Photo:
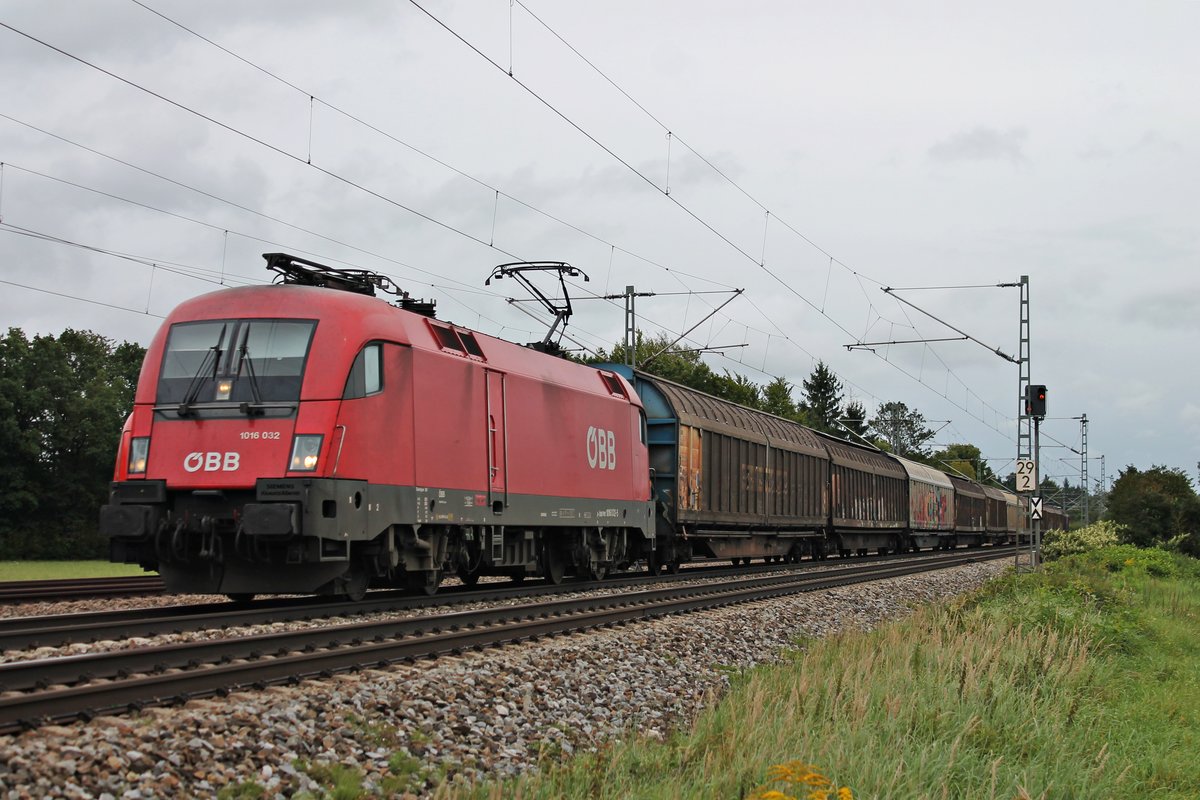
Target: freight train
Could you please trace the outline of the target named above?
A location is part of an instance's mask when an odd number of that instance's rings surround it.
[[[263,256],[281,281],[271,285],[224,289],[186,301],[170,314],[148,348],[130,416],[122,432],[110,496],[99,517],[113,560],[159,571],[169,592],[226,594],[236,599],[271,593],[325,593],[361,597],[369,586],[405,587],[431,594],[448,573],[470,584],[485,575],[540,576],[555,584],[571,574],[595,579],[641,562],[653,573],[696,559],[791,561],[828,556],[1000,543],[1020,536],[1027,515],[1015,496],[622,366],[585,365],[436,319],[431,305],[403,295],[393,304],[375,296],[380,289],[399,293],[387,278],[276,253]]]

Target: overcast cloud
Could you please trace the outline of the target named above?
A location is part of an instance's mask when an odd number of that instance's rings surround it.
[[[622,307],[580,298],[638,287],[640,325],[649,333],[685,331],[727,298],[719,294],[669,294],[744,288],[746,293],[693,333],[692,346],[746,344],[706,360],[762,383],[779,374],[798,385],[822,358],[868,408],[896,399],[924,412],[942,443],[970,441],[1007,474],[1015,451],[1016,367],[974,343],[952,342],[846,349],[847,344],[949,337],[956,334],[882,292],[883,287],[994,285],[1030,276],[1033,380],[1051,386],[1043,463],[1056,478],[1079,479],[1079,414],[1088,414],[1092,481],[1130,464],[1198,468],[1200,378],[1191,363],[1200,294],[1198,52],[1200,5],[1190,2],[843,3],[578,2],[423,2],[442,25],[410,3],[7,0],[0,10],[0,142],[0,326],[56,334],[71,326],[144,343],[178,301],[228,284],[267,280],[260,253],[282,250],[329,262],[382,270],[415,295],[437,298],[439,316],[520,342],[542,337],[543,329],[505,301],[513,285],[482,286],[493,265],[519,259],[567,260],[587,272],[568,332],[587,348],[609,347],[622,335]],[[1006,353],[1017,353],[1018,291],[993,288],[899,292],[902,297]],[[169,20],[254,63],[246,64]]]

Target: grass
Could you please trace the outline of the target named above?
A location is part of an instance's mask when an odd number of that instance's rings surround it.
[[[0,581],[11,581],[113,577],[141,576],[149,574],[136,565],[117,564],[96,560],[88,561],[0,561]]]
[[[477,787],[465,794],[482,798],[646,798],[837,797],[837,787],[856,798],[981,798],[992,799],[1150,797],[1182,800],[1200,797],[1200,773],[1194,757],[1200,749],[1200,574],[1197,563],[1158,551],[1108,548],[1051,564],[1043,574],[1011,576],[969,598],[921,610],[906,621],[877,630],[806,642],[781,664],[752,670],[737,678],[729,695],[699,718],[693,728],[660,743],[633,737],[563,763],[547,759],[538,775]],[[774,781],[798,763],[828,779],[824,796]],[[441,796],[463,792],[446,786]]]

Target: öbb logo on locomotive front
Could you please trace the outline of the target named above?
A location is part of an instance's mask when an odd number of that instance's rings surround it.
[[[240,454],[236,452],[192,452],[186,456],[183,462],[184,469],[191,474],[202,470],[207,472],[223,471],[227,472],[238,471],[240,464]]]

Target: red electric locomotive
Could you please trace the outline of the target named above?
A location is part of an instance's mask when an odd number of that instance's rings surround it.
[[[360,597],[368,585],[406,586],[432,592],[448,570],[473,583],[481,574],[544,575],[553,582],[572,572],[596,577],[654,552],[654,526],[642,404],[627,381],[611,371],[584,366],[434,319],[431,306],[403,297],[397,307],[373,296],[377,288],[394,289],[386,278],[362,271],[338,270],[282,254],[267,254],[268,267],[283,276],[283,285],[225,289],[185,302],[170,315],[147,351],[131,415],[123,431],[110,503],[101,510],[101,530],[110,537],[113,559],[159,570],[169,591],[224,593],[239,598],[261,593],[337,593]]]

